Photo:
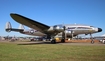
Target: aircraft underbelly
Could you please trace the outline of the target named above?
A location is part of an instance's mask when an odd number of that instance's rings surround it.
[[[33,35],[42,36],[47,35],[45,34],[40,32],[36,32],[34,33],[33,34]]]
[[[23,34],[35,36],[42,36],[46,35],[46,34],[39,32],[33,32],[35,33],[28,32],[24,31],[26,32],[20,32]]]

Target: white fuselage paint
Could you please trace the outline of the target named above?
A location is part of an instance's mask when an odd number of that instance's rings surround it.
[[[79,25],[73,24],[75,25],[65,25],[66,29],[65,32],[67,36],[71,36],[72,35],[71,33],[72,31],[73,35],[84,34],[97,33],[98,32],[98,28],[91,26],[83,25]],[[42,36],[47,35],[43,33],[38,31],[32,31],[34,32],[28,31],[29,32],[25,31],[22,33],[25,34],[37,36]],[[53,27],[51,27],[46,31],[50,32],[54,32]],[[61,32],[56,35],[60,36],[62,35],[62,32]]]

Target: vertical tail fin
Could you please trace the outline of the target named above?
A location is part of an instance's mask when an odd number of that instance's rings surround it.
[[[25,31],[24,30],[24,26],[22,25],[19,26],[19,29],[12,28],[11,23],[9,22],[7,22],[5,27],[5,31],[8,32],[14,31],[19,32]]]
[[[12,27],[10,22],[7,22],[5,28],[6,31],[9,32],[11,31]]]
[[[23,29],[24,30],[25,29],[23,25],[21,24],[20,24],[18,29]]]

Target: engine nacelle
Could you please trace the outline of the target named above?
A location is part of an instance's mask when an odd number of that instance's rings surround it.
[[[48,32],[63,32],[65,30],[65,26],[61,25],[54,25],[56,26],[51,26],[48,30]]]
[[[29,28],[29,33],[33,34],[34,32],[35,31],[31,28]]]
[[[63,32],[64,30],[64,26],[62,25],[57,25],[53,26],[53,28],[54,31]]]
[[[7,22],[6,25],[5,29],[7,32],[11,32],[12,27],[10,22]]]

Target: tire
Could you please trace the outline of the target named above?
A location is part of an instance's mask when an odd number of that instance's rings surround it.
[[[91,41],[92,45],[94,42],[95,41]]]
[[[51,42],[52,44],[56,44],[56,40],[52,40]]]
[[[63,39],[60,41],[63,43],[66,41]]]
[[[104,43],[102,44],[105,44],[105,40],[101,41]]]

